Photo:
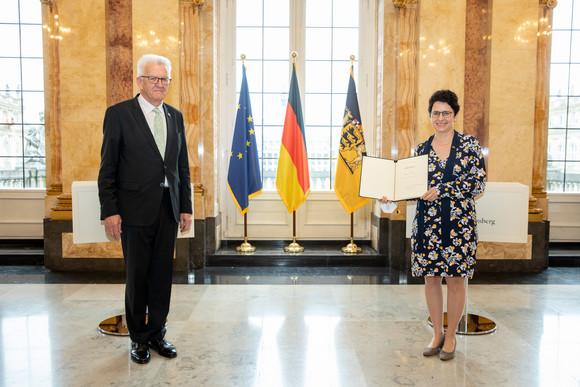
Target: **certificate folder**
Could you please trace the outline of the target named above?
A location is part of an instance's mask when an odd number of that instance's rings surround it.
[[[359,192],[359,196],[378,199],[384,196],[393,201],[397,201],[415,199],[421,196],[427,191],[428,183],[428,155],[422,155],[397,160],[393,160],[367,156],[363,156],[362,162],[361,177]]]

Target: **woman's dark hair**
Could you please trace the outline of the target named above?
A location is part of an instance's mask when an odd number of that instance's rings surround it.
[[[431,114],[433,105],[436,102],[440,102],[447,103],[453,110],[456,116],[460,110],[460,108],[457,95],[451,90],[439,90],[432,94],[429,100],[428,112]]]

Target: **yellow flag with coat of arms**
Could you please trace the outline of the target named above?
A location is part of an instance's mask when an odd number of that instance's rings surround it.
[[[347,213],[351,213],[365,204],[371,199],[359,197],[359,191],[362,161],[362,157],[366,155],[366,149],[363,132],[363,127],[360,114],[353,71],[353,67],[351,65],[349,84],[347,94],[346,104],[343,119],[343,124],[339,147],[339,152],[336,169],[334,189],[337,196]]]

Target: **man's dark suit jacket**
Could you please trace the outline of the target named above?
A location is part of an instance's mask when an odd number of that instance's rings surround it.
[[[180,111],[169,105],[163,104],[167,127],[165,160],[162,158],[136,96],[135,98],[119,103],[108,108],[105,115],[103,131],[103,142],[101,152],[101,162],[98,180],[99,195],[101,206],[101,220],[113,215],[120,214],[123,224],[135,226],[149,226],[155,221],[162,201],[165,177],[167,177],[175,222],[180,222],[180,213],[192,214],[191,187],[183,116]]]

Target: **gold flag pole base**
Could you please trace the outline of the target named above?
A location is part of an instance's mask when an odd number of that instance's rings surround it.
[[[353,238],[351,238],[350,241],[350,243],[346,246],[342,248],[342,252],[349,254],[356,254],[362,251],[362,249],[355,244],[353,240]]]
[[[293,237],[293,242],[288,245],[289,246],[284,247],[284,251],[286,252],[295,253],[303,252],[304,251],[304,247],[300,246],[296,241],[296,239],[297,238]]]
[[[251,244],[247,242],[247,237],[244,237],[244,241],[240,246],[236,247],[236,251],[240,252],[243,254],[249,254],[254,252],[255,251],[255,247],[251,245]]]

